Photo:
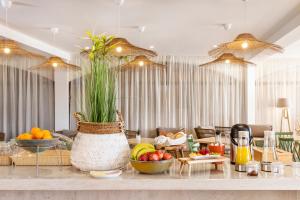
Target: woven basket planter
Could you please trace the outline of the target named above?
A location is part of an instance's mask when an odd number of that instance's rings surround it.
[[[130,150],[127,139],[124,132],[124,123],[122,118],[119,113],[119,121],[110,123],[93,123],[84,121],[84,118],[81,117],[79,113],[74,113],[76,118],[78,123],[77,122],[78,133],[73,144],[71,152],[71,161],[72,165],[79,169],[83,171],[102,170],[110,170],[122,168],[126,166],[129,161]]]

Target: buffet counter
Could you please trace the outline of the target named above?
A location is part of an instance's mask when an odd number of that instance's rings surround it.
[[[298,194],[297,190],[300,190],[300,178],[293,177],[291,167],[286,167],[285,175],[281,177],[276,177],[270,173],[260,172],[259,177],[249,177],[244,173],[239,173],[234,171],[232,166],[226,164],[222,170],[210,170],[210,166],[206,165],[195,169],[191,177],[189,177],[185,174],[181,176],[178,173],[177,162],[168,173],[157,175],[147,175],[141,174],[131,169],[126,170],[120,177],[111,179],[97,179],[93,178],[87,173],[80,172],[72,167],[40,167],[39,176],[35,176],[35,167],[0,167],[1,172],[0,177],[0,199],[15,199],[22,195],[22,200],[37,199],[79,199],[83,198],[88,199],[104,199],[108,200],[113,199],[166,199],[171,195],[172,199],[197,199],[201,198],[223,199],[224,196],[227,199],[261,199],[261,198],[274,200],[279,199],[297,199]]]

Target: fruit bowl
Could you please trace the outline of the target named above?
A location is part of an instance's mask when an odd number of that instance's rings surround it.
[[[31,152],[36,153],[38,150],[38,152],[42,152],[49,149],[50,148],[56,146],[59,140],[58,138],[53,138],[51,139],[40,139],[24,140],[16,139],[16,142],[18,145],[20,147]]]
[[[143,161],[133,160],[131,159],[130,161],[133,168],[141,173],[150,174],[155,174],[162,173],[168,170],[171,166],[173,162],[173,159],[156,161]]]

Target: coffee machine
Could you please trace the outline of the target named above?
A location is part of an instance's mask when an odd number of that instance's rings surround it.
[[[237,124],[233,126],[232,125],[230,136],[231,141],[230,148],[230,158],[231,164],[235,164],[237,149],[238,145],[239,131],[247,131],[249,134],[249,145],[251,145],[253,141],[253,139],[251,129],[248,125],[244,124]]]

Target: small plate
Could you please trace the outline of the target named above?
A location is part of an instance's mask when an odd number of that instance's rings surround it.
[[[90,175],[95,178],[112,178],[120,176],[122,174],[122,170],[112,170],[108,171],[90,171]]]
[[[216,159],[221,157],[221,155],[204,155],[200,156],[197,156],[191,157],[191,159],[196,160],[201,160],[212,159]]]

